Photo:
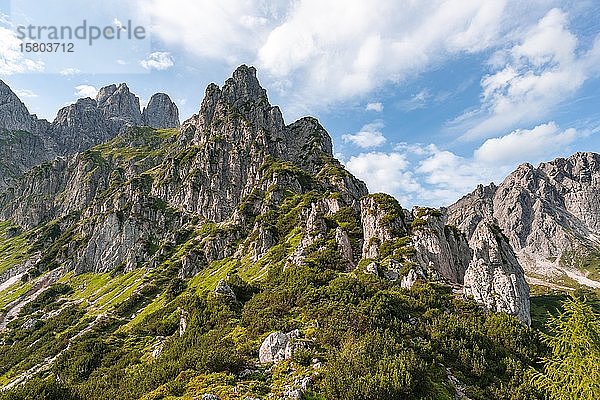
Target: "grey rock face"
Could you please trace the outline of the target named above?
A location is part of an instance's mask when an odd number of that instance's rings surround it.
[[[59,156],[65,156],[74,154],[111,139],[131,126],[144,124],[155,128],[173,128],[179,126],[177,106],[164,94],[154,95],[145,111],[143,120],[139,107],[139,99],[131,93],[126,84],[106,86],[99,91],[96,100],[88,98],[80,99],[75,103],[61,109],[52,123],[30,114],[25,106],[5,83],[0,80],[0,155],[3,161],[0,166],[0,191],[9,186],[26,171],[35,166]]]
[[[259,349],[259,359],[261,363],[269,363],[274,362],[274,363],[291,358],[294,350],[294,340],[298,338],[299,334],[297,331],[293,331],[287,334],[280,332],[273,332],[264,340]]]
[[[44,120],[38,120],[35,115],[31,115],[26,107],[17,96],[4,82],[0,80],[0,191],[9,186],[26,171],[32,167],[54,157],[55,153],[51,149],[47,149],[40,135],[47,129],[49,123]]]
[[[449,220],[466,232],[467,236],[471,236],[481,220],[488,218],[494,218],[507,236],[525,270],[540,275],[552,276],[558,274],[562,274],[567,266],[561,261],[564,255],[571,253],[585,254],[600,247],[600,155],[593,153],[577,153],[571,157],[541,164],[536,168],[529,164],[523,164],[512,173],[498,186],[479,187],[472,193],[464,197],[449,208]],[[591,282],[582,281],[585,285]]]
[[[0,191],[12,184],[28,170],[34,166],[42,163],[56,156],[52,149],[46,149],[43,140],[37,135],[24,131],[14,131],[0,130],[0,169]]]
[[[507,240],[498,227],[490,221],[482,221],[475,230],[470,241],[473,250],[473,259],[465,273],[464,282],[464,292],[466,296],[471,296],[478,302],[495,311],[505,312],[515,316],[525,324],[530,325],[531,321],[530,315],[529,288],[524,277],[524,272],[518,262],[513,250]]]
[[[386,241],[402,236],[406,233],[406,227],[403,218],[403,213],[401,207],[393,197],[379,194],[365,197],[361,201],[361,222],[364,234],[364,239],[362,251],[362,258],[376,258],[379,253],[379,246]]]
[[[98,107],[106,118],[110,120],[116,120],[119,124],[122,120],[126,124],[132,126],[140,126],[142,123],[142,116],[140,110],[140,105],[139,98],[133,94],[125,83],[118,84],[118,86],[114,84],[101,88],[96,97]]]
[[[179,115],[178,109],[174,102],[172,102],[169,96],[163,93],[156,93],[151,98],[142,113],[142,125],[149,126],[155,128],[176,128],[180,126]]]
[[[405,235],[410,235],[410,242],[414,250],[410,259],[416,266],[410,269],[406,276],[400,277],[403,264],[393,259],[386,261],[390,264],[382,273],[385,278],[392,280],[401,279],[401,287],[411,288],[420,275],[436,280],[442,279],[451,284],[464,284],[464,292],[489,309],[514,315],[526,324],[530,324],[529,307],[529,288],[524,278],[524,274],[508,241],[504,239],[500,230],[494,231],[490,220],[474,219],[476,227],[469,242],[465,235],[457,228],[447,224],[446,209],[439,210],[416,208],[408,218],[403,218],[404,212],[398,204],[387,200],[382,203],[380,195],[364,197],[361,202],[361,217],[364,233],[363,258],[378,258],[380,246],[387,241],[393,242]],[[406,225],[406,220],[411,221],[410,226]]]
[[[265,182],[265,172],[276,170],[271,179],[279,181],[288,179],[295,182],[285,183],[303,190],[307,189],[296,175],[291,176],[278,168],[282,160],[308,173],[319,171],[332,159],[330,138],[315,119],[303,119],[289,126],[285,126],[279,107],[269,105],[265,90],[259,86],[254,67],[240,66],[221,89],[215,83],[208,86],[199,113],[182,124],[182,137],[189,138],[191,144],[203,150],[196,153],[187,165],[175,165],[176,161],[167,169],[173,173],[163,178],[170,183],[154,187],[155,195],[181,207],[188,212],[199,214],[212,221],[222,222],[232,214],[243,198],[250,196],[255,189],[264,187],[267,183],[276,184],[280,182]],[[345,193],[349,201],[354,197],[367,192],[364,184],[352,177],[352,184],[358,193]]]
[[[51,138],[49,145],[53,148],[54,152],[60,155],[70,155],[84,150],[94,145],[113,138],[117,132],[116,128],[105,117],[101,109],[99,109],[96,101],[90,98],[78,99],[77,102],[63,108],[59,111],[48,132],[47,136]]]
[[[0,79],[0,130],[4,129],[13,131],[17,130],[26,131],[32,133],[37,133],[40,127],[40,123],[35,116],[30,114],[26,107],[12,90]]]
[[[465,272],[471,260],[471,250],[465,236],[457,229],[447,225],[446,220],[447,218],[445,214],[436,215],[430,214],[418,215],[421,211],[417,208],[413,212],[415,218],[419,218],[423,224],[412,229],[412,243],[415,250],[414,261],[426,271],[430,267],[434,268],[442,277],[451,282],[462,284],[464,279]]]

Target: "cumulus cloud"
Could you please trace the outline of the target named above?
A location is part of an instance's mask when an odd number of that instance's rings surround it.
[[[95,98],[99,90],[95,87],[90,85],[79,85],[75,87],[75,91],[76,89],[75,95],[80,98],[82,97],[86,97]]]
[[[395,195],[398,199],[404,203],[411,203],[410,198],[411,194],[422,191],[420,184],[416,180],[413,174],[408,168],[411,165],[405,155],[398,152],[385,153],[383,152],[369,152],[353,156],[345,163],[346,168],[352,173],[367,183],[370,192],[385,192]]]
[[[306,0],[298,2],[291,8],[285,21],[272,30],[258,52],[259,65],[266,69],[275,79],[287,80],[291,77],[304,83],[296,95],[314,103],[328,103],[365,93],[387,82],[398,82],[457,52],[478,50],[487,47],[497,36],[505,5],[504,1],[487,2],[483,1],[462,2],[450,1],[417,2],[408,4],[392,0],[381,0],[373,2],[355,1],[329,1]],[[337,15],[334,20],[329,15]]]
[[[346,142],[350,142],[362,148],[373,148],[378,147],[384,144],[387,140],[381,131],[384,126],[384,123],[380,121],[376,121],[369,124],[364,125],[359,132],[352,134],[346,134],[341,137]]]
[[[65,76],[69,76],[76,75],[81,73],[81,70],[80,70],[76,68],[67,68],[60,71],[59,72],[60,75]]]
[[[551,113],[557,105],[575,93],[596,72],[600,58],[600,46],[597,39],[596,44],[591,50],[585,51],[579,49],[577,37],[569,30],[567,14],[558,9],[552,9],[531,28],[526,32],[518,43],[504,51],[498,52],[492,57],[491,63],[499,69],[481,80],[481,105],[479,109],[464,114],[455,120],[453,125],[466,132],[461,139],[470,140],[489,137],[524,124],[538,121]]]
[[[169,46],[183,46],[185,50],[202,58],[207,57],[232,64],[237,64],[254,58],[258,49],[268,34],[286,14],[289,5],[288,2],[272,2],[265,0],[249,0],[237,1],[233,0],[192,2],[185,0],[138,0],[140,8],[147,12],[153,21],[151,31]]]
[[[278,88],[285,99],[303,112],[368,92],[388,82],[400,82],[459,53],[481,51],[498,42],[511,27],[512,19],[506,16],[507,11],[519,13],[519,3],[506,7],[507,0],[487,1],[436,0],[425,2],[408,2],[393,0],[334,0],[328,1],[306,0],[271,2],[264,0],[256,0],[209,2],[190,2],[182,0],[140,0],[143,9],[149,13],[153,21],[152,32],[168,45],[181,47],[204,60],[208,58],[234,65],[243,62],[252,62],[260,68],[272,88]]]
[[[13,91],[20,99],[27,98],[35,98],[39,96],[34,92],[32,90],[26,89],[17,89]]]
[[[562,129],[553,121],[533,127],[528,130],[517,130],[497,138],[489,139],[471,153],[463,156],[432,144],[427,145],[403,143],[397,144],[392,152],[366,152],[350,158],[345,164],[349,171],[365,181],[371,191],[384,191],[397,197],[407,207],[414,205],[447,206],[458,200],[461,196],[472,191],[478,184],[499,183],[522,162],[529,162],[533,164],[570,154],[573,150],[570,146],[579,138],[591,135],[589,131],[578,131],[572,128]]]
[[[365,108],[366,111],[369,111],[382,112],[384,108],[383,104],[380,102],[371,102],[373,103],[368,103]]]
[[[562,131],[554,121],[548,123],[539,125],[530,130],[516,130],[509,134],[501,137],[486,140],[474,153],[474,157],[478,162],[496,164],[511,164],[524,160],[539,160],[561,151],[580,137],[586,134],[577,132],[573,127]]]
[[[25,57],[19,48],[21,42],[16,36],[14,32],[6,28],[0,27],[0,75],[10,75],[18,73],[33,72],[40,72],[44,70],[45,65],[42,61],[29,59]]]
[[[160,70],[166,70],[174,65],[174,60],[169,52],[153,52],[144,60],[140,61],[140,65],[144,68],[148,70],[153,70],[151,69]]]

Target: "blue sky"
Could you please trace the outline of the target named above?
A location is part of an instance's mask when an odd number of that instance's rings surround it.
[[[188,1],[178,0],[45,1],[43,9],[36,1],[0,0],[0,77],[17,92],[33,114],[52,120],[59,108],[110,83],[126,82],[144,104],[154,92],[167,92],[178,105],[182,121],[197,112],[208,82],[222,83],[239,63],[256,65],[261,83],[268,91],[271,102],[280,106],[288,123],[304,115],[316,116],[333,137],[335,155],[356,175],[366,181],[371,191],[383,191],[395,195],[406,208],[416,204],[437,206],[448,205],[480,183],[498,182],[521,162],[536,163],[580,151],[600,151],[600,5],[599,1],[505,0],[482,1],[318,0],[273,1],[259,0]],[[116,27],[129,21],[145,28],[148,34],[144,40],[97,40],[91,47],[84,41],[74,41],[75,53],[22,54],[15,30],[19,24],[80,26],[84,18],[91,25]]]

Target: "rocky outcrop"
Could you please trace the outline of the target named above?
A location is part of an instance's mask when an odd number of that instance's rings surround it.
[[[9,186],[26,171],[32,167],[54,157],[55,153],[50,149],[46,149],[41,134],[47,130],[49,123],[45,120],[40,120],[34,115],[30,114],[26,107],[17,96],[4,82],[0,80],[0,191]]]
[[[0,171],[0,191],[9,186],[19,178],[27,171],[36,165],[40,164],[55,156],[54,150],[45,148],[44,141],[37,135],[24,131],[14,131],[0,130]]]
[[[401,283],[401,287],[405,289],[411,289],[419,278],[415,270],[414,269],[410,269],[410,270],[406,276],[402,278]]]
[[[464,294],[473,298],[491,310],[503,312],[513,315],[527,325],[531,324],[529,297],[529,288],[524,277],[524,272],[519,264],[512,248],[500,228],[491,221],[482,221],[474,231],[470,242],[473,249],[473,258],[464,276]]]
[[[31,115],[26,107],[12,90],[0,79],[0,130],[19,131],[24,131],[32,133],[39,133],[45,129],[47,125],[47,121],[43,120],[38,120],[35,115]]]
[[[445,279],[450,282],[462,284],[464,280],[464,274],[471,260],[472,252],[464,234],[454,227],[447,225],[447,216],[443,211],[415,208],[413,212],[412,233],[412,244],[415,251],[413,260],[425,270],[434,269]]]
[[[300,333],[297,329],[286,334],[282,332],[273,332],[264,340],[259,349],[259,359],[261,363],[274,363],[291,358],[295,347],[295,341],[300,337]]]
[[[561,158],[535,167],[529,164],[522,164],[498,186],[492,184],[486,187],[480,186],[472,193],[464,197],[449,208],[449,221],[467,233],[468,237],[472,236],[480,221],[487,219],[495,219],[508,238],[517,255],[519,261],[526,271],[539,275],[553,276],[568,273],[579,266],[576,260],[600,249],[600,155],[593,153],[578,153],[566,159]],[[582,279],[582,283],[591,284]]]
[[[118,130],[105,116],[95,100],[88,98],[78,99],[75,103],[60,109],[47,134],[50,139],[48,145],[52,147],[55,153],[62,155],[68,155],[80,152],[99,143],[106,141],[114,137]]]
[[[150,99],[147,105],[142,112],[142,125],[149,126],[155,128],[176,128],[180,126],[179,115],[178,109],[175,103],[171,101],[170,97],[166,94],[162,93],[155,93]]]
[[[363,230],[364,238],[362,250],[362,258],[376,258],[379,253],[379,247],[385,242],[394,238],[397,238],[406,234],[406,227],[404,221],[404,214],[402,209],[396,199],[388,195],[380,194],[370,195],[363,198],[360,205],[361,209],[361,222]]]
[[[252,67],[240,66],[220,89],[215,83],[208,86],[199,113],[183,123],[181,129],[183,138],[189,138],[192,144],[203,150],[194,154],[185,166],[173,159],[165,169],[167,174],[161,177],[162,185],[155,185],[153,194],[187,211],[217,222],[226,220],[244,199],[249,197],[258,189],[265,191],[269,189],[283,186],[301,192],[310,190],[311,173],[322,170],[332,163],[331,140],[322,127],[311,117],[286,126],[278,107],[270,105],[265,92],[256,78],[256,70]],[[341,194],[350,203],[366,192],[365,184],[351,177],[353,188],[358,188],[356,193],[346,191]],[[335,186],[334,181],[324,177],[330,186]]]
[[[118,86],[114,84],[101,88],[96,97],[98,107],[106,118],[117,123],[117,125],[124,124],[131,126],[140,126],[142,123],[142,115],[140,109],[140,105],[139,98],[133,94],[125,83],[118,84]]]
[[[233,301],[236,301],[236,296],[234,292],[229,285],[226,280],[220,280],[217,285],[215,289],[215,295],[219,297]]]
[[[514,315],[526,324],[530,324],[529,307],[529,288],[524,278],[523,270],[519,264],[510,245],[498,227],[490,220],[479,219],[469,241],[464,233],[454,226],[447,224],[447,216],[445,208],[440,210],[416,207],[409,215],[395,202],[382,195],[369,195],[361,201],[362,221],[364,233],[363,259],[379,259],[378,263],[372,262],[367,266],[366,272],[394,281],[399,279],[402,287],[410,289],[418,279],[441,280],[452,285],[463,285],[465,295],[470,296],[490,310],[508,313]]]

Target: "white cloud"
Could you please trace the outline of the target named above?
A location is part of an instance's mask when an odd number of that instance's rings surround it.
[[[380,152],[370,152],[352,156],[345,164],[347,169],[356,176],[366,182],[371,193],[376,192],[386,192],[394,195],[403,203],[411,203],[410,196],[416,192],[420,192],[422,188],[415,178],[413,174],[408,168],[410,164],[405,155],[397,152],[386,153]]]
[[[545,117],[554,110],[557,105],[574,94],[594,73],[600,60],[600,45],[587,52],[579,50],[577,37],[568,28],[567,14],[557,9],[552,9],[531,28],[527,30],[519,43],[502,52],[498,52],[492,56],[491,63],[499,69],[482,79],[481,107],[477,110],[467,112],[455,120],[453,125],[458,129],[467,132],[461,137],[466,140],[489,137],[524,124],[534,123]]]
[[[81,73],[81,70],[80,70],[76,68],[67,68],[60,71],[59,74],[63,76],[69,76],[76,75]]]
[[[204,1],[192,2],[185,0],[138,0],[140,8],[149,14],[153,22],[151,29],[153,33],[169,46],[183,47],[187,51],[202,58],[207,57],[232,64],[236,64],[253,59],[258,49],[268,34],[278,22],[282,18],[287,14],[288,2],[272,2],[265,0],[224,0],[217,2]]]
[[[380,102],[371,102],[373,103],[368,103],[365,108],[366,111],[369,111],[382,112],[384,108],[383,104]]]
[[[427,100],[432,97],[428,89],[423,89],[406,100],[399,102],[399,107],[404,111],[412,111],[418,109],[424,108],[427,104]]]
[[[166,70],[174,65],[174,61],[172,57],[169,52],[154,52],[149,55],[147,59],[140,61],[140,65],[144,68],[148,70],[153,70],[151,69],[160,70]]]
[[[10,75],[18,73],[33,72],[40,72],[44,70],[44,62],[37,60],[32,60],[24,57],[19,47],[21,42],[16,36],[14,32],[6,28],[0,27],[0,75]]]
[[[168,46],[183,48],[205,62],[207,58],[233,65],[243,62],[256,64],[272,89],[276,88],[295,109],[287,112],[299,114],[362,94],[389,82],[398,83],[461,53],[481,51],[505,41],[504,37],[518,22],[507,14],[517,14],[520,20],[528,18],[529,13],[522,13],[523,6],[516,2],[507,8],[507,0],[488,1],[436,0],[425,2],[411,2],[392,0],[375,0],[367,2],[360,0],[286,0],[275,2],[264,0],[226,0],[218,2],[191,2],[183,0],[140,0],[140,8],[148,12],[153,21],[152,32]],[[539,6],[528,6],[528,10],[533,9]]]
[[[341,137],[346,142],[350,142],[362,148],[373,148],[378,147],[382,145],[386,142],[386,138],[380,130],[384,127],[384,123],[380,121],[376,121],[369,124],[364,125],[359,132],[352,134],[346,134]]]
[[[439,149],[436,145],[431,145],[427,148],[429,152],[428,157],[419,161],[415,170],[419,177],[430,186],[430,190],[423,192],[422,197],[431,201],[435,205],[450,205],[463,195],[470,192],[480,183],[486,184],[501,179],[510,171],[510,167],[475,162],[472,158],[461,157],[452,152]]]
[[[553,121],[546,124],[539,125],[530,130],[517,130],[507,135],[498,138],[488,139],[474,152],[474,156],[477,161],[485,163],[498,164],[512,164],[524,160],[541,160],[564,149],[586,133],[578,133],[575,129],[571,128],[562,131]]]
[[[86,97],[95,98],[99,90],[95,87],[90,85],[79,85],[75,87],[76,90],[75,95],[80,98],[82,97]]]
[[[472,191],[478,184],[499,183],[521,163],[528,162],[534,164],[567,155],[573,152],[572,146],[577,139],[591,134],[591,132],[579,132],[572,128],[563,130],[553,121],[533,127],[529,130],[517,130],[501,137],[487,140],[470,155],[462,156],[448,150],[441,149],[433,144],[428,145],[403,143],[397,144],[392,152],[366,152],[353,157],[345,162],[347,169],[366,182],[371,192],[382,191],[393,195],[408,207],[415,205],[446,206],[452,204],[463,195]]]
[[[38,97],[38,95],[32,91],[28,89],[18,89],[14,90],[14,92],[20,99],[27,98],[34,98]]]
[[[406,3],[393,0],[383,0],[367,2],[361,0],[345,1],[331,1],[305,0],[298,2],[291,8],[285,21],[271,31],[267,39],[258,52],[258,64],[269,72],[273,79],[285,81],[291,79],[302,83],[301,88],[294,87],[295,99],[314,104],[330,103],[365,93],[387,82],[398,82],[427,68],[456,52],[475,51],[486,47],[496,38],[503,15],[505,1],[438,1]]]

